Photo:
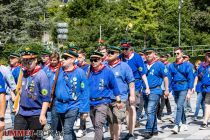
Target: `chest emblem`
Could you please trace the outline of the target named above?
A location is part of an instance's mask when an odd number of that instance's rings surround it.
[[[103,90],[104,88],[104,79],[100,79],[99,86],[99,90]]]

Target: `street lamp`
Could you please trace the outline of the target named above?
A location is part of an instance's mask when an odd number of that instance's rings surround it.
[[[178,33],[179,31],[178,36],[178,47],[180,47],[181,39],[181,14],[182,2],[183,4],[184,0],[179,0],[179,4],[178,8],[179,12],[178,10],[179,14],[179,19],[178,17],[179,23],[179,30]]]

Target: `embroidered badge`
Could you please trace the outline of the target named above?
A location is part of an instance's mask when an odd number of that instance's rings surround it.
[[[42,95],[45,96],[48,94],[48,90],[46,89],[42,89],[41,92]]]
[[[115,72],[115,75],[118,76],[119,76],[119,72]]]
[[[154,69],[151,69],[153,70],[149,73],[152,75],[154,75]]]
[[[104,88],[104,79],[100,79],[99,88],[99,90],[103,90]]]
[[[84,88],[85,86],[84,82],[81,82],[81,88],[85,89]]]
[[[167,75],[168,71],[166,67],[164,70],[164,74],[165,72]]]
[[[137,69],[141,72],[143,69],[144,68],[140,67]]]

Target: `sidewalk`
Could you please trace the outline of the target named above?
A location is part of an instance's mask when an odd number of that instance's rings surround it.
[[[163,118],[164,122],[162,124],[158,124],[159,132],[158,136],[154,136],[151,140],[210,140],[210,128],[209,128],[206,130],[199,130],[199,127],[202,122],[202,119],[199,120],[195,122],[196,121],[193,121],[191,117],[192,117],[193,113],[189,113],[191,114],[187,114],[187,121],[189,125],[188,128],[190,130],[182,132],[181,132],[178,134],[171,134],[173,133],[169,130],[172,128],[173,128],[173,124],[167,119],[171,116],[164,116]],[[92,140],[94,136],[94,130],[91,123],[90,119],[88,119],[87,124],[87,135],[79,140]],[[144,130],[146,122],[146,120],[142,120],[144,121],[141,121],[141,125],[140,128],[136,128],[134,133],[136,137],[136,139],[140,140],[143,139],[140,135]],[[11,125],[10,114],[9,109],[7,109],[6,116],[6,129],[11,129]],[[191,99],[191,105],[194,113],[195,110],[196,100],[196,94],[194,94]],[[121,138],[122,138],[127,134],[126,125],[123,125],[122,130]],[[174,101],[172,96],[169,97],[172,109],[173,111],[174,107]],[[110,138],[109,132],[105,132],[104,134],[105,140],[109,140]],[[7,137],[3,139],[6,140],[12,140],[12,138],[11,137]],[[200,109],[199,116],[201,116],[202,112]],[[79,128],[75,128],[76,131]]]

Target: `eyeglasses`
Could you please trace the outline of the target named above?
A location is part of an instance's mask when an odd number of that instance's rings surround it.
[[[181,53],[175,53],[175,55],[179,55]]]
[[[108,51],[108,54],[114,55],[116,53],[113,51]]]
[[[63,54],[62,59],[66,60],[71,59],[72,59],[72,57],[64,55]]]
[[[124,51],[125,49],[126,51],[130,49],[128,48],[123,47],[123,48],[120,49]]]
[[[97,62],[101,59],[97,58],[92,58],[91,57],[90,62]]]
[[[31,65],[33,63],[34,59],[22,59],[22,64],[25,65]]]

